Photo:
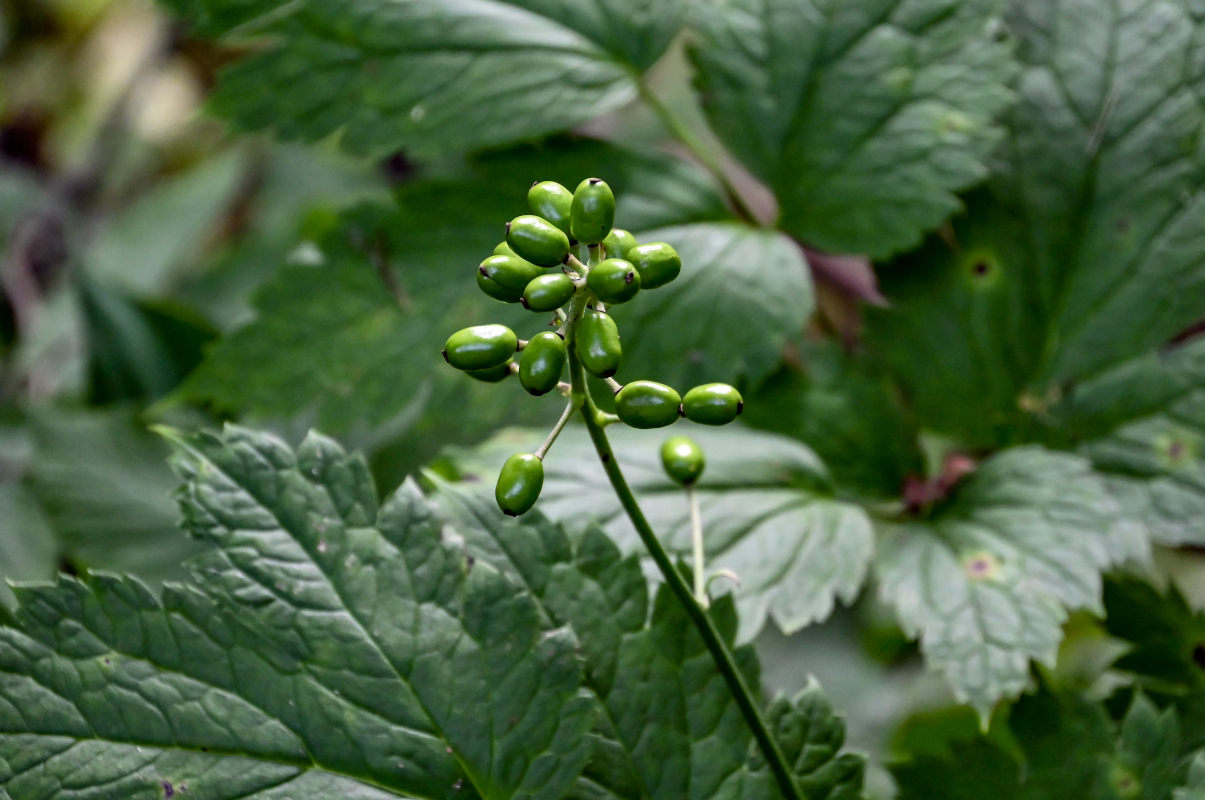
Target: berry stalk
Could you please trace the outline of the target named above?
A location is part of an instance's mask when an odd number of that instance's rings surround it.
[[[674,564],[649,524],[625,479],[603,428],[597,420],[598,411],[587,390],[585,374],[574,348],[569,347],[569,368],[573,396],[584,398],[580,409],[587,429],[610,482],[631,522],[667,583],[683,607],[705,644],[750,728],[783,795],[788,800],[805,800],[805,796],[796,783],[785,758],[761,713],[758,702],[737,665],[731,651],[708,614],[696,600],[692,590]],[[569,337],[571,341],[576,320],[571,318]]]

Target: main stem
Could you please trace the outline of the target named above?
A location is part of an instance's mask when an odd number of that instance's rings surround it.
[[[574,351],[574,321],[572,317],[567,344],[573,397],[583,398],[580,407],[586,426],[609,480],[629,518],[667,583],[675,594],[702,638],[760,747],[784,797],[788,800],[807,800],[793,779],[784,755],[773,737],[750,688],[735,662],[733,655],[708,614],[696,601],[691,589],[677,569],[647,521],[624,477],[600,422],[598,410],[588,392],[583,368]]]

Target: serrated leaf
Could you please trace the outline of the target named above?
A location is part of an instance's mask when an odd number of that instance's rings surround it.
[[[227,0],[165,0],[215,34],[235,25],[268,37],[268,47],[226,69],[211,101],[213,107],[243,129],[271,128],[284,139],[318,140],[338,131],[341,145],[354,153],[380,155],[399,150],[422,157],[505,144],[568,128],[633,99],[639,74],[660,56],[681,25],[686,3],[681,0],[593,0],[569,3],[562,0],[426,0],[401,4],[376,0],[312,0],[283,4],[276,0],[237,4]]]
[[[570,625],[577,632],[587,659],[587,684],[600,701],[605,722],[598,732],[601,741],[575,798],[593,797],[587,788],[605,788],[606,797],[688,798],[702,800],[759,800],[780,796],[723,681],[691,623],[667,587],[661,586],[651,599],[636,555],[622,556],[615,544],[593,526],[572,539],[536,511],[519,521],[504,518],[489,501],[459,485],[440,483],[435,499],[465,538],[467,546],[528,586],[552,621]],[[859,799],[865,759],[842,751],[845,725],[832,711],[818,684],[811,680],[794,699],[778,698],[766,712],[767,719],[808,798]],[[737,625],[729,597],[712,605],[711,615],[730,644]],[[751,686],[757,691],[759,666],[752,648],[744,645],[734,652]]]
[[[180,563],[197,552],[196,545],[178,534],[176,511],[170,495],[177,483],[165,461],[169,449],[141,423],[129,409],[115,408],[102,411],[41,412],[33,416],[30,424],[34,453],[27,481],[67,560],[79,569],[128,572],[151,584],[184,576]]]
[[[1115,576],[1106,581],[1104,589],[1105,626],[1109,634],[1125,642],[1129,648],[1113,663],[1113,668],[1127,675],[1149,696],[1161,705],[1175,705],[1183,724],[1183,738],[1190,747],[1205,747],[1205,616],[1191,609],[1174,584],[1162,592],[1135,577]]]
[[[176,467],[186,482],[178,497],[187,529],[210,548],[192,564],[195,585],[167,587],[161,602],[133,579],[104,576],[21,590],[17,627],[0,627],[0,780],[14,797],[82,798],[99,795],[141,798],[181,793],[216,798],[439,798],[561,798],[591,752],[585,737],[593,718],[590,702],[578,692],[582,671],[571,632],[543,625],[533,600],[486,563],[469,566],[462,551],[444,542],[431,509],[412,484],[404,486],[380,507],[365,463],[321,436],[310,435],[296,453],[271,436],[231,427],[221,435],[174,436]]]
[[[893,309],[870,313],[869,338],[903,380],[926,424],[985,445],[1024,440],[1073,384],[1162,345],[1200,316],[1205,283],[1205,155],[1198,134],[1205,121],[1205,75],[1197,57],[1203,27],[1178,0],[1103,4],[1090,0],[1019,0],[1008,15],[1024,68],[1016,85],[1021,99],[1008,118],[1010,135],[985,189],[968,199],[968,213],[919,253],[880,270],[881,286]]]
[[[1050,423],[1052,434],[1072,443],[1079,442],[1079,448],[1103,474],[1128,511],[1142,521],[1153,540],[1170,545],[1205,544],[1205,339],[1198,339],[1166,352],[1153,353],[1129,361],[1075,387],[1065,400],[1052,410]]]
[[[802,250],[784,234],[735,223],[685,225],[637,233],[641,242],[665,241],[677,248],[682,260],[682,272],[671,285],[638,294],[634,300],[612,310],[620,328],[625,357],[619,373],[621,380],[655,377],[685,392],[690,386],[710,381],[735,382],[740,378],[756,384],[778,365],[784,345],[798,336],[811,313],[814,303],[811,279]]]
[[[810,450],[793,439],[737,428],[709,429],[680,422],[673,432],[695,438],[706,454],[707,466],[697,486],[706,543],[707,570],[730,569],[742,581],[734,594],[741,621],[740,641],[750,639],[771,617],[784,631],[791,632],[829,616],[837,599],[849,604],[860,590],[873,549],[871,521],[859,507],[833,498],[824,467]],[[543,513],[577,531],[590,520],[601,524],[626,552],[643,552],[643,548],[610,487],[592,445],[583,431],[571,429],[562,434],[548,457],[543,490],[538,507]],[[686,557],[691,551],[688,504],[681,489],[666,478],[659,459],[659,439],[629,428],[608,431],[615,455],[654,530],[669,550]],[[451,454],[464,479],[490,491],[505,455],[523,447],[514,431],[504,431],[476,452]]]
[[[697,4],[692,22],[700,37],[691,52],[699,71],[698,84],[712,126],[745,164],[773,188],[781,208],[783,229],[819,248],[881,257],[912,246],[961,206],[954,194],[987,176],[984,161],[1001,136],[993,121],[1012,97],[1005,85],[1015,71],[1006,45],[993,36],[1000,4],[994,0],[880,0],[852,3],[835,0],[741,0]]]
[[[1123,719],[1116,723],[1108,718],[1102,705],[1078,696],[1043,692],[1021,699],[1010,714],[1008,726],[1021,759],[1020,763],[986,736],[953,745],[952,753],[943,757],[926,755],[893,765],[892,771],[900,789],[899,800],[970,800],[989,796],[995,800],[1047,800],[1064,796],[1094,800],[1172,800],[1174,787],[1181,779],[1178,721],[1173,711],[1159,712],[1142,694],[1134,697]]]
[[[336,429],[353,419],[375,424],[406,407],[422,384],[418,368],[436,368],[439,347],[423,352],[425,317],[404,311],[371,261],[372,238],[357,251],[358,236],[372,237],[375,220],[362,228],[350,221],[338,241],[316,254],[315,263],[287,264],[252,296],[258,315],[255,320],[219,341],[182,387],[187,396],[216,402],[219,406],[264,415],[294,415],[315,408],[321,425]],[[412,374],[411,390],[398,391],[397,374]],[[388,251],[382,246],[378,259],[384,260]]]
[[[908,476],[923,474],[917,427],[888,380],[865,359],[845,353],[833,342],[806,343],[802,349],[800,368],[784,364],[751,395],[747,394],[743,421],[756,427],[788,435],[805,442],[816,451],[833,475],[834,482],[842,488],[875,497],[896,497]]]
[[[1101,571],[1111,564],[1144,556],[1145,540],[1119,515],[1116,503],[1085,459],[1032,447],[1008,449],[985,461],[929,519],[881,524],[875,567],[882,597],[895,608],[904,630],[918,636],[928,664],[948,679],[959,699],[974,706],[985,719],[999,698],[1016,696],[1029,684],[1031,659],[1052,666],[1062,634],[1061,626],[1070,608],[1100,609]]]

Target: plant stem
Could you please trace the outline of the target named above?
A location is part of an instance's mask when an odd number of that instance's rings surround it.
[[[574,404],[571,399],[566,405],[562,414],[544,441],[534,453],[536,457],[542,460],[567,423],[575,408]]]
[[[718,182],[732,207],[741,218],[754,225],[760,224],[757,216],[727,176],[718,158],[643,82],[637,81],[640,98],[651,109],[668,132],[690,151],[701,164]]]
[[[574,393],[583,397],[581,410],[586,426],[609,480],[630,520],[669,586],[677,597],[705,644],[751,730],[784,797],[788,800],[806,800],[793,778],[785,757],[772,735],[755,698],[726,643],[708,614],[696,601],[691,589],[675,566],[648,523],[624,477],[603,429],[596,418],[596,408],[587,390],[584,371],[572,345],[574,331],[571,327],[568,339],[570,375]]]
[[[710,606],[706,586],[704,545],[698,497],[693,485],[688,485],[685,490],[688,499],[693,557],[693,571],[694,593],[697,602],[705,609]]]

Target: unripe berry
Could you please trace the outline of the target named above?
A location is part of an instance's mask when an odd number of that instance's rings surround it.
[[[499,323],[465,328],[454,333],[447,339],[443,353],[445,360],[455,368],[463,370],[481,370],[490,368],[506,362],[517,350],[518,340],[514,332]]]
[[[622,422],[632,427],[644,429],[663,427],[675,422],[679,416],[679,407],[683,399],[672,387],[652,381],[642,380],[626,384],[615,396],[616,412]]]
[[[674,436],[666,440],[662,445],[660,455],[663,468],[671,479],[683,486],[693,485],[700,478],[705,466],[705,460],[703,452],[699,445],[687,436]]]
[[[694,387],[683,397],[683,411],[685,416],[692,421],[709,425],[723,425],[732,421],[743,411],[743,401],[739,392],[732,386],[722,383],[710,383]]]

